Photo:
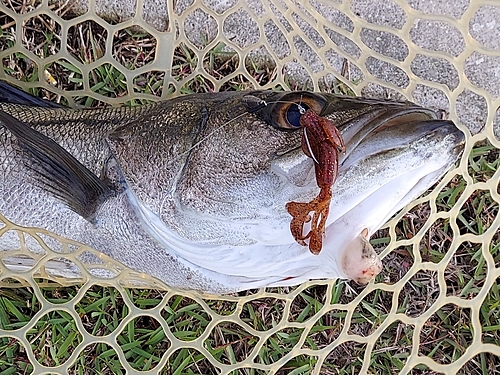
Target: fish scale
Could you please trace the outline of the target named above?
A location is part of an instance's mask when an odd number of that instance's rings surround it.
[[[318,93],[254,91],[191,95],[141,107],[107,108],[91,110],[40,107],[40,103],[0,104],[0,154],[3,166],[0,187],[0,209],[8,219],[21,225],[41,227],[76,241],[82,242],[136,270],[156,277],[174,287],[214,293],[224,293],[258,287],[297,284],[311,278],[346,277],[366,283],[366,267],[379,267],[378,257],[362,233],[372,233],[391,215],[441,177],[456,161],[463,147],[463,135],[451,121],[438,120],[433,112],[408,102],[380,101]],[[285,209],[286,202],[307,200],[318,193],[312,163],[304,163],[300,127],[294,129],[287,119],[291,106],[303,103],[336,124],[344,139],[347,154],[340,160],[338,179],[333,188],[333,197],[322,250],[318,256],[296,243],[289,230],[290,218]],[[19,246],[13,238],[5,235],[0,238],[0,249],[7,250]],[[30,134],[41,141],[39,145],[28,146],[24,134]],[[95,197],[98,186],[111,192]]]

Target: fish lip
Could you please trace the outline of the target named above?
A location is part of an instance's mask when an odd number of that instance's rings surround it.
[[[387,151],[400,146],[405,146],[400,142],[406,138],[414,140],[430,136],[438,137],[441,141],[448,137],[454,137],[451,141],[454,145],[448,147],[448,152],[455,156],[462,152],[464,148],[466,137],[462,130],[459,129],[453,121],[438,119],[428,119],[426,120],[417,120],[408,122],[402,121],[391,126],[394,127],[399,127],[403,137],[390,137],[386,139],[386,144],[385,148],[379,148],[378,152]],[[357,147],[371,136],[379,132],[384,126],[383,124],[366,133],[363,138],[355,140],[356,141],[348,145],[348,150],[345,155],[340,160],[341,166],[348,160],[355,151]],[[376,119],[372,119],[371,122],[376,122]]]
[[[408,112],[406,113],[418,112],[427,114],[429,119],[436,119],[440,116],[436,111],[419,105],[410,101],[406,101],[387,99],[366,98],[357,96],[353,96],[339,95],[331,93],[317,93],[317,95],[322,97],[326,104],[324,106],[319,116],[327,116],[335,112],[351,110],[355,109],[360,110],[364,107],[368,110],[359,113],[363,115],[370,112],[375,109],[383,109],[384,113],[397,112],[401,113]]]
[[[429,109],[421,107],[410,102],[389,102],[389,105],[395,106],[388,109],[384,107],[380,107],[380,113],[374,117],[370,117],[370,113],[366,112],[354,117],[348,119],[341,123],[334,123],[344,137],[344,132],[349,132],[349,124],[356,120],[361,122],[358,126],[359,130],[369,128],[367,132],[360,138],[355,140],[355,144],[349,144],[352,138],[348,134],[348,139],[343,139],[347,149],[345,155],[339,155],[341,160],[347,158],[350,149],[356,148],[358,144],[375,132],[379,131],[392,121],[392,126],[401,124],[405,122],[405,116],[410,116],[420,114],[428,119],[417,120],[422,122],[429,121],[437,121],[441,123],[436,126],[441,126],[443,121],[448,122],[456,128],[453,122],[446,120],[438,120],[435,112]],[[351,102],[365,104],[365,99],[356,97],[342,97],[331,94],[323,94],[326,95],[334,95],[337,101],[353,99]],[[291,152],[299,150],[302,147],[300,143],[297,146],[281,153],[277,153],[276,156],[281,156]],[[336,111],[327,111],[323,110],[320,116],[326,117],[333,114]],[[366,99],[374,104],[387,104],[381,101]],[[341,111],[340,107],[337,111]],[[356,132],[356,136],[360,132]]]
[[[371,136],[377,134],[389,120],[392,126],[384,129],[390,132],[393,127],[401,129],[395,131],[400,131],[401,137],[388,138],[384,148],[378,148],[378,152],[388,151],[395,148],[403,146],[406,135],[413,140],[423,137],[435,135],[440,138],[449,137],[455,137],[451,141],[454,145],[449,144],[447,153],[457,158],[464,149],[465,141],[465,133],[457,127],[453,121],[434,118],[430,116],[435,112],[424,110],[422,113],[419,107],[417,108],[424,118],[429,115],[428,119],[417,120],[406,122],[407,115],[414,119],[412,112],[408,108],[404,106],[393,111],[389,110],[381,113],[383,117],[377,116],[373,117],[368,115],[364,119],[358,120],[358,128],[370,127],[360,138],[355,134],[356,139],[351,142],[347,143],[347,151],[345,155],[338,154],[339,170],[341,170],[360,157],[366,157],[370,154],[364,152],[358,153],[354,156],[356,148]],[[276,154],[276,159],[303,152],[300,143],[297,147],[291,148],[282,153]],[[305,180],[299,183],[289,176],[288,172],[279,169],[281,174],[287,177],[288,182],[298,187],[302,187],[308,184]],[[309,167],[314,170],[314,165],[312,162]],[[309,184],[313,181],[309,178]],[[380,121],[383,119],[387,119],[387,121]],[[308,173],[310,177],[310,168]],[[417,113],[417,117],[421,116]]]
[[[340,243],[339,238],[349,238],[347,234],[335,234],[339,232],[349,232],[341,230],[354,224],[354,232],[359,224],[360,228],[367,228],[370,235],[391,216],[411,201],[426,191],[431,185],[422,190],[421,181],[437,181],[457,162],[459,154],[463,151],[466,138],[464,132],[457,127],[452,121],[434,119],[418,123],[420,126],[411,133],[411,145],[415,144],[419,151],[418,153],[423,163],[427,163],[425,154],[429,152],[433,155],[432,159],[438,161],[429,161],[432,169],[418,167],[419,172],[415,174],[412,169],[403,173],[398,172],[392,181],[398,184],[402,181],[406,192],[400,196],[396,194],[392,208],[387,210],[388,215],[384,219],[384,215],[380,215],[380,224],[375,214],[375,222],[365,216],[362,223],[355,220],[356,216],[347,217],[343,214],[332,217],[332,221],[328,222],[325,231],[327,242],[332,243]],[[374,191],[374,195],[370,195],[362,199],[366,207],[372,207],[370,201],[377,206],[378,202],[386,207],[383,196],[378,191]],[[360,152],[357,156],[355,150],[351,155],[356,163],[360,154],[366,156],[377,155],[378,151],[372,152]],[[330,208],[330,214],[335,210],[337,201],[333,198]],[[398,148],[397,143],[393,142],[389,148]],[[409,144],[402,144],[401,149],[407,148]],[[342,165],[346,165],[347,158]],[[355,207],[359,207],[359,200]],[[427,144],[432,146],[426,149]],[[420,143],[421,138],[425,143]],[[341,192],[344,185],[340,186]],[[382,137],[386,134],[378,134]],[[406,140],[403,136],[400,140]],[[346,183],[341,180],[341,184]],[[346,212],[351,212],[351,208]],[[384,150],[377,147],[380,151]],[[328,237],[332,238],[331,242]]]
[[[438,123],[438,127],[433,132],[442,134],[440,136],[444,138],[452,136],[456,138],[453,141],[455,145],[453,147],[450,151],[452,154],[456,156],[461,154],[465,147],[466,141],[466,137],[465,133],[456,126],[455,123],[449,120],[433,120],[428,122]]]
[[[453,148],[452,150],[452,154],[458,157],[462,154],[465,148],[466,140],[465,136],[462,132],[461,134],[463,138],[458,142],[456,144]]]
[[[462,153],[465,147],[466,141],[466,134],[461,130],[457,127],[455,125],[455,136],[456,134],[459,138],[459,139],[455,146],[453,151],[457,153],[455,154],[459,154]]]

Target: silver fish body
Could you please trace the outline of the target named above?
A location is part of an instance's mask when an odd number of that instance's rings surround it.
[[[464,136],[451,121],[437,120],[433,112],[413,104],[345,97],[321,93],[256,91],[190,95],[142,107],[83,110],[0,103],[0,158],[3,168],[0,172],[0,212],[17,225],[39,227],[86,244],[136,270],[147,273],[174,287],[213,293],[224,293],[265,286],[292,285],[313,278],[347,278],[365,282],[380,271],[380,261],[367,240],[388,218],[435,183],[456,161],[463,147]],[[341,157],[322,250],[319,255],[312,255],[307,248],[296,243],[290,232],[290,217],[285,208],[288,201],[308,201],[318,193],[313,162],[301,150],[301,133],[297,123],[297,104],[311,108],[337,125],[344,138],[347,153]],[[7,233],[0,237],[0,250],[19,248],[19,240]]]

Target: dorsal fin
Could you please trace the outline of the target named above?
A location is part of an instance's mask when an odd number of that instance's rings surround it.
[[[11,85],[5,82],[0,80],[0,102],[14,104],[28,105],[41,107],[48,108],[62,108],[62,105],[38,98]]]
[[[0,123],[15,136],[21,148],[25,154],[23,160],[27,168],[33,171],[35,175],[35,180],[38,186],[66,204],[71,209],[89,221],[93,220],[95,212],[102,202],[114,194],[113,190],[68,152],[53,140],[33,129],[24,123],[0,110]]]

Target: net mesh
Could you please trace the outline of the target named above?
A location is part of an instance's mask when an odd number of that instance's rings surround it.
[[[500,10],[494,1],[455,2],[383,1],[188,1],[157,3],[151,0],[124,1],[120,11],[101,2],[61,2],[4,0],[0,6],[2,78],[35,94],[73,106],[136,104],[189,92],[243,89],[252,87],[320,90],[371,96],[405,97],[426,106],[445,110],[468,137],[461,163],[427,194],[404,209],[371,239],[381,252],[384,268],[376,280],[365,287],[338,280],[309,282],[297,287],[265,289],[220,298],[177,291],[151,278],[128,269],[99,253],[96,265],[82,265],[78,255],[95,250],[34,228],[22,228],[0,216],[0,236],[12,231],[19,235],[19,251],[0,253],[1,367],[38,374],[59,372],[84,373],[90,368],[103,373],[221,373],[225,374],[304,373],[494,373],[500,352],[498,336],[500,256],[498,206],[500,201],[498,161],[499,81],[500,44],[497,39]],[[81,278],[68,279],[46,271],[47,262],[64,259],[70,267],[79,267]],[[16,268],[13,259],[19,255],[32,260],[31,267]],[[59,330],[65,340],[54,342]]]

